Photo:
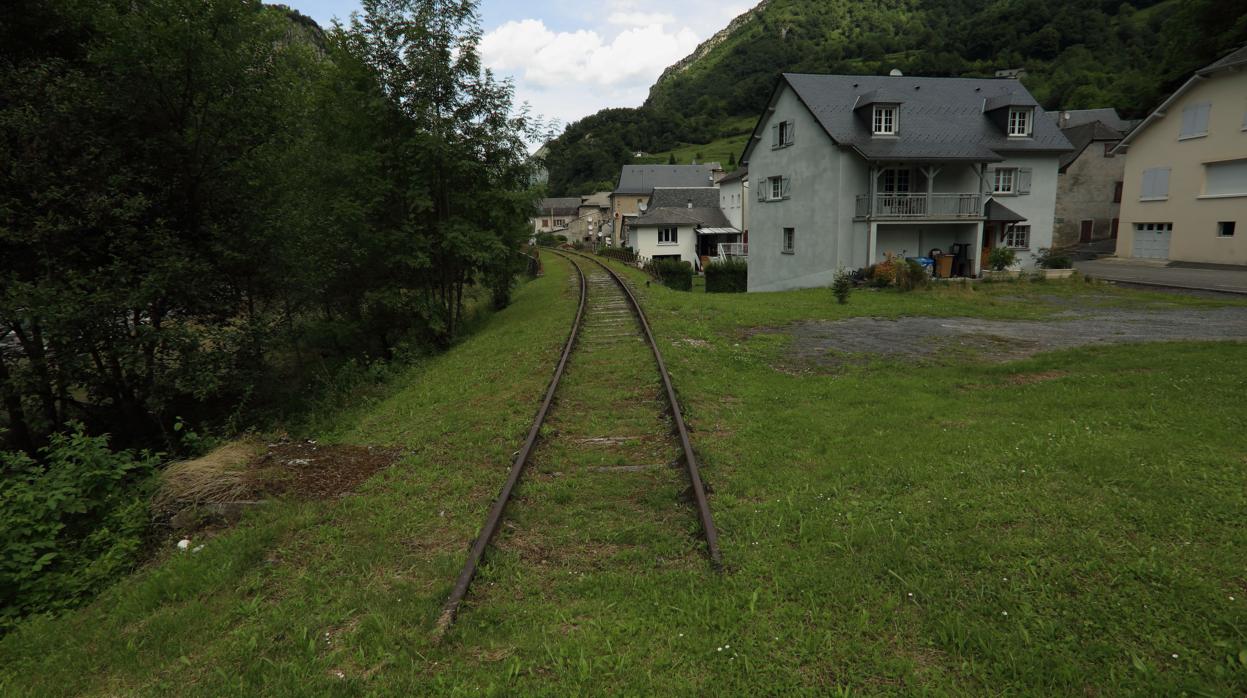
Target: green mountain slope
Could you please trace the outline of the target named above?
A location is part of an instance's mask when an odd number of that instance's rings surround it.
[[[761,112],[780,72],[884,74],[895,67],[912,75],[990,77],[1000,68],[1025,68],[1024,83],[1047,108],[1117,107],[1126,116],[1141,116],[1190,72],[1247,40],[1247,2],[1215,0],[765,0],[663,74],[640,109],[608,109],[573,124],[552,144],[548,160],[553,194],[576,194],[613,182],[621,165],[631,162],[636,152],[652,153],[648,160],[666,160],[673,152],[682,163],[699,145],[745,139],[740,122]]]

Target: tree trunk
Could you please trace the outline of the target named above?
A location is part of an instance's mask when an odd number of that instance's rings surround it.
[[[3,356],[0,354],[0,393],[3,397],[3,401],[8,417],[8,427],[11,437],[12,446],[29,454],[34,457],[37,451],[37,447],[27,424],[20,396],[11,382],[11,375]]]

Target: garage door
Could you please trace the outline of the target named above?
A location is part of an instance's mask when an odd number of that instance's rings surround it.
[[[1172,223],[1147,223],[1135,225],[1132,256],[1137,258],[1160,259],[1168,259],[1173,226]]]

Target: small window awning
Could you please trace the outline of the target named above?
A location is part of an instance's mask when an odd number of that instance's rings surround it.
[[[712,228],[699,228],[696,232],[700,235],[741,235],[743,232],[735,228],[730,227],[724,228],[722,227]]]
[[[986,215],[985,217],[988,222],[1020,222],[1028,219],[1020,215],[993,199],[989,201],[986,207]]]

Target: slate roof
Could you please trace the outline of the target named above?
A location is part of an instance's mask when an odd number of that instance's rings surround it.
[[[657,187],[705,187],[711,185],[714,172],[719,168],[715,162],[701,165],[627,165],[623,167],[615,194],[627,194],[650,195]]]
[[[611,208],[610,198],[611,192],[596,192],[596,193],[582,197],[581,207]]]
[[[581,201],[580,197],[564,197],[562,198],[550,198],[542,199],[536,212],[539,215],[570,216],[577,216]]]
[[[987,203],[985,214],[985,220],[993,222],[1018,222],[1028,220],[1024,217],[1000,203],[997,200],[993,199]]]
[[[669,225],[693,225],[699,227],[730,228],[731,224],[720,208],[719,189],[712,187],[699,187],[697,188],[659,188],[654,190],[648,210],[631,221],[632,227],[647,227]]]
[[[744,178],[748,176],[748,168],[740,168],[721,177],[718,181],[719,184],[730,183]]]
[[[1201,75],[1205,75],[1236,66],[1247,65],[1247,44],[1215,62],[1198,71],[1197,74]]]
[[[1043,116],[1043,110],[1037,106],[1033,138],[1009,139],[1006,133],[1003,115],[986,111],[989,102],[999,107],[1011,104],[1034,105],[1035,100],[1019,81],[1012,79],[936,78],[896,76],[857,76],[784,74],[783,79],[795,92],[835,143],[851,148],[868,160],[996,162],[1014,153],[1060,153],[1070,150],[1071,146],[1052,120]],[[854,110],[855,102],[881,92],[894,95],[900,100],[897,136],[884,138],[872,136],[869,110]]]
[[[1074,110],[1060,110],[1047,113],[1060,128],[1067,129],[1095,122],[1099,122],[1111,129],[1118,131],[1122,134],[1129,132],[1138,122],[1137,120],[1128,120],[1121,118],[1115,108],[1098,108],[1096,109]],[[1061,118],[1066,114],[1069,118]]]
[[[1098,121],[1062,129],[1062,131],[1075,149],[1060,156],[1059,165],[1062,172],[1080,156],[1091,143],[1098,142],[1113,142],[1120,141],[1124,134]]]

